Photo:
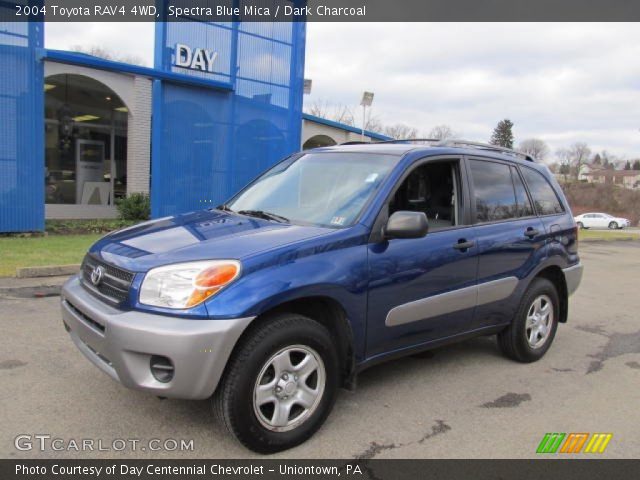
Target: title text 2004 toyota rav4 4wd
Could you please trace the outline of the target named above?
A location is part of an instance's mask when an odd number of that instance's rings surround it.
[[[297,154],[283,160],[218,208],[160,219],[107,235],[90,248],[79,275],[65,284],[62,296],[63,321],[78,349],[98,367],[123,385],[164,397],[201,399],[213,396],[214,409],[224,424],[246,447],[261,452],[274,452],[302,443],[318,429],[329,414],[339,386],[353,386],[356,373],[380,361],[479,335],[497,334],[499,348],[511,359],[526,363],[541,359],[552,343],[558,324],[567,320],[568,297],[580,283],[582,268],[577,252],[577,228],[564,196],[548,170],[530,159],[487,146],[458,143],[427,145],[406,142],[328,147]]]

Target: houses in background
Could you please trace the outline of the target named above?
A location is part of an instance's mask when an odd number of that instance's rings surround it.
[[[614,184],[629,189],[640,189],[640,170],[621,170],[607,169],[598,165],[590,165],[586,164],[582,166],[578,179],[583,182],[592,183]]]

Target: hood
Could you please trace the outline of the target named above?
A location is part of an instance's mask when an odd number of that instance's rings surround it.
[[[204,210],[147,222],[109,234],[93,245],[89,251],[107,262],[134,272],[145,272],[152,268],[163,265],[182,262],[210,259],[242,259],[256,253],[329,233],[334,230],[326,228],[275,223],[270,221],[216,210]]]

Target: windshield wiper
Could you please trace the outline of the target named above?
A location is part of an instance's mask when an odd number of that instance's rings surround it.
[[[290,221],[288,218],[272,213],[260,210],[241,210],[236,213],[244,215],[250,216],[276,221],[280,223],[289,223]]]

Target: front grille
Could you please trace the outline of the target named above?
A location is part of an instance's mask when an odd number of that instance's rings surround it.
[[[89,254],[87,254],[84,259],[81,267],[82,277],[82,285],[90,292],[99,298],[115,306],[120,306],[128,298],[129,290],[135,274],[128,271],[101,261]],[[104,274],[101,281],[95,286],[90,278],[93,271],[97,266],[101,266],[104,270]]]

